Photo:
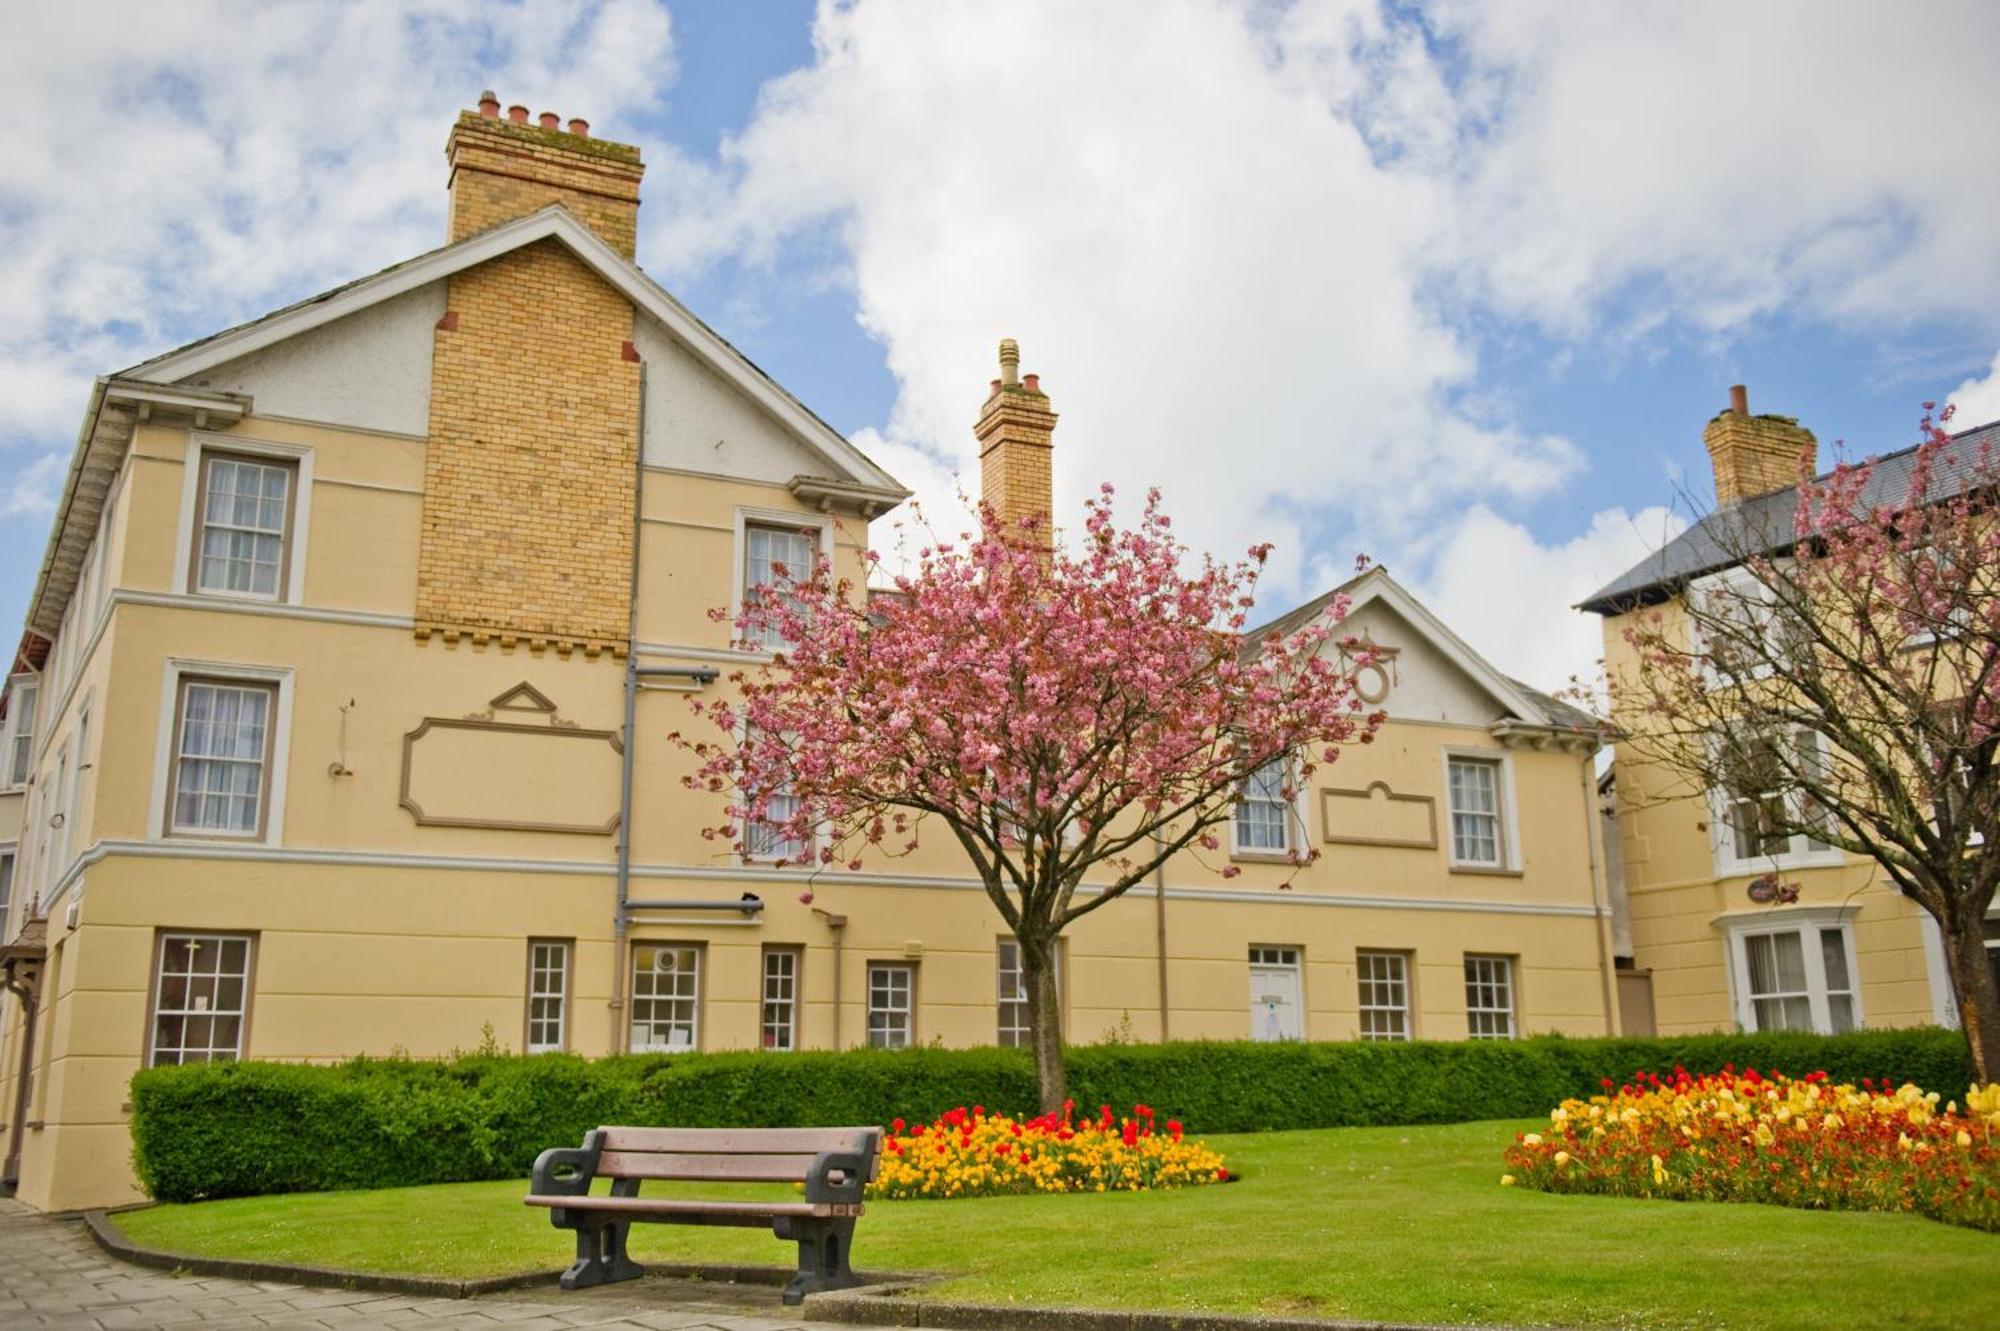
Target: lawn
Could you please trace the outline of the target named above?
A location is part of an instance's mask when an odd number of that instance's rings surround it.
[[[1492,1122],[1429,1127],[1341,1129],[1213,1138],[1240,1181],[1178,1192],[871,1203],[857,1233],[856,1266],[950,1273],[938,1294],[967,1300],[1426,1321],[1695,1328],[1980,1327],[2000,1320],[2000,1237],[1905,1216],[1551,1195],[1498,1186],[1501,1148],[1523,1124]],[[471,1277],[567,1265],[572,1238],[520,1203],[524,1184],[503,1182],[171,1204],[116,1218],[135,1241],[174,1251],[388,1271]],[[792,1250],[761,1231],[641,1225],[631,1239],[637,1259],[789,1263]]]

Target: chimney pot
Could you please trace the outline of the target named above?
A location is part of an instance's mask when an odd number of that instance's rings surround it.
[[[1039,375],[1031,373],[1023,376],[1023,382],[1027,390],[1032,393],[1039,393]]]
[[[1747,390],[1745,385],[1740,384],[1730,387],[1730,409],[1738,415],[1748,415]]]
[[[992,392],[997,394],[1000,390],[1002,385],[1002,379],[996,378],[990,381],[990,387]]]
[[[500,110],[500,103],[495,93],[490,90],[481,92],[478,104],[479,115],[486,118],[497,118]]]
[[[546,130],[558,130],[560,123],[559,114],[551,111],[545,111],[538,117],[540,126]]]
[[[568,132],[579,138],[587,138],[589,133],[589,125],[586,120],[579,118],[573,118],[568,121]]]
[[[1018,376],[1020,356],[1017,341],[1012,338],[1003,338],[999,345],[999,357],[1002,374],[1002,383],[1007,386],[1015,386],[1020,381]]]
[[[516,104],[508,107],[508,118],[512,123],[525,125],[528,121],[529,115],[529,108],[524,105]]]

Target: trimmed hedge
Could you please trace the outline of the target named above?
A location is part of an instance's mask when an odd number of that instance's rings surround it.
[[[152,1197],[172,1201],[278,1192],[379,1187],[523,1176],[541,1148],[573,1143],[599,1124],[727,1126],[882,1123],[900,1115],[915,1122],[975,1102],[1016,1112],[1035,1105],[1032,1067],[1024,1049],[921,1049],[769,1054],[755,1052],[611,1057],[476,1055],[449,1061],[359,1059],[339,1065],[219,1063],[145,1069],[132,1082],[134,1153],[139,1178]],[[1637,1072],[1748,1066],[1797,1074],[1823,1069],[1836,1079],[1886,1078],[1952,1094],[1971,1084],[1968,1048],[1958,1032],[1924,1028],[1824,1037],[1801,1033],[1410,1044],[1189,1042],[1075,1047],[1068,1054],[1071,1092],[1082,1105],[1144,1103],[1202,1133],[1452,1122],[1541,1115],[1566,1096],[1595,1093],[1604,1077],[1621,1082]]]

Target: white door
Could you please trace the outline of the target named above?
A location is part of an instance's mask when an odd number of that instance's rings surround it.
[[[1299,949],[1284,947],[1253,947],[1250,951],[1250,972],[1249,1011],[1252,1039],[1261,1042],[1298,1041],[1303,1037],[1302,988]]]

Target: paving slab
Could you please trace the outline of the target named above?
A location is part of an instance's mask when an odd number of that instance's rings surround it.
[[[798,1313],[777,1307],[775,1288],[750,1297],[774,1304],[771,1317],[746,1315],[745,1293],[690,1282],[648,1279],[625,1286],[566,1295],[554,1289],[520,1290],[461,1299],[415,1297],[364,1291],[318,1289],[285,1283],[184,1275],[129,1265],[99,1250],[78,1221],[47,1217],[15,1201],[0,1198],[0,1325],[81,1331],[122,1331],[126,1328],[223,1327],[299,1329],[389,1327],[554,1331],[570,1327],[665,1328],[727,1327],[731,1331],[798,1331]]]

